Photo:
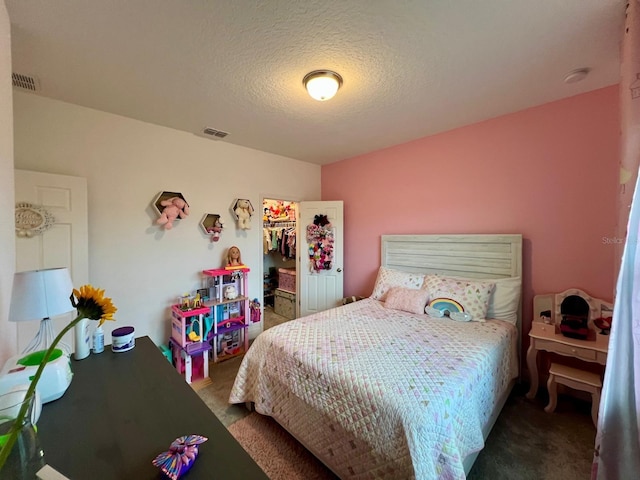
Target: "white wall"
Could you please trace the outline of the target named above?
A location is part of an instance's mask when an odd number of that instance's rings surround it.
[[[168,307],[182,294],[200,287],[202,269],[221,267],[224,253],[229,246],[236,245],[241,249],[243,262],[251,268],[249,293],[251,297],[261,297],[262,283],[259,275],[262,258],[262,217],[259,211],[253,218],[253,228],[248,231],[236,230],[229,208],[235,198],[248,198],[258,211],[262,195],[309,200],[320,200],[320,166],[200,137],[193,134],[162,127],[14,90],[15,168],[87,177],[89,199],[89,279],[94,286],[105,289],[117,307],[116,323],[108,325],[105,334],[109,342],[111,329],[126,325],[135,326],[137,335],[149,335],[155,343],[165,342],[169,335],[170,317]],[[191,216],[179,221],[170,232],[154,225],[157,215],[150,206],[160,191],[180,191],[190,204]],[[205,213],[221,214],[224,227],[220,241],[213,244],[198,226]],[[253,337],[262,329],[256,324],[249,334]]]
[[[15,269],[15,238],[13,152],[13,144],[11,66],[11,56],[10,23],[4,0],[0,0],[0,365],[3,365],[7,358],[16,353],[17,332],[16,325],[8,322],[8,317],[13,276]]]

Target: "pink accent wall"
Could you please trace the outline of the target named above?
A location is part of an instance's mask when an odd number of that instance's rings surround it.
[[[613,299],[616,205],[619,156],[619,107],[618,86],[612,86],[342,161],[322,167],[322,200],[344,200],[345,240],[345,295],[370,295],[380,261],[380,235],[385,234],[481,233],[522,233],[523,239],[523,333],[529,331],[533,294],[558,292],[575,286],[602,299]]]

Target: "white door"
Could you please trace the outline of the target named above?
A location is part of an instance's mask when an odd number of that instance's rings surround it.
[[[41,235],[35,235],[30,238],[16,237],[16,272],[57,267],[69,267],[74,287],[78,287],[88,283],[88,235],[87,186],[85,178],[36,172],[15,169],[15,187],[16,203],[25,202],[42,207],[54,216],[54,225]],[[21,352],[35,335],[39,327],[38,322],[18,322],[18,340],[17,351]],[[53,319],[55,331],[59,332],[72,320],[72,313]],[[73,349],[73,336],[71,331],[62,340]]]
[[[344,234],[343,221],[343,201],[313,201],[313,202],[299,202],[297,223],[298,227],[297,252],[297,289],[298,305],[297,318],[325,310],[340,305],[340,301],[343,297],[343,238]],[[327,215],[333,231],[333,256],[330,270],[317,270],[312,267],[309,255],[309,241],[307,241],[307,226],[314,223],[315,215]]]

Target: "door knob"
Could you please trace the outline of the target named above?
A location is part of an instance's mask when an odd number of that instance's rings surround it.
[[[337,272],[339,273],[343,271],[342,270],[341,268],[337,268]]]

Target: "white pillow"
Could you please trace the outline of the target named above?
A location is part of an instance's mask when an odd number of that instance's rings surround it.
[[[522,286],[520,277],[512,277],[501,279],[494,279],[495,284],[495,288],[490,299],[486,318],[503,320],[515,324],[517,323]]]
[[[424,283],[425,275],[423,274],[413,273],[390,269],[382,266],[379,269],[377,277],[371,298],[381,301],[385,301],[387,292],[393,287],[403,287],[416,289],[420,289]]]
[[[520,300],[522,289],[521,277],[512,277],[497,279],[482,279],[458,277],[444,277],[459,280],[482,282],[491,282],[496,284],[490,296],[486,316],[487,319],[497,319],[509,322],[513,324],[517,324]],[[442,275],[435,275],[442,277]]]

